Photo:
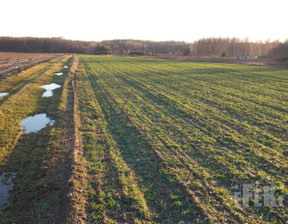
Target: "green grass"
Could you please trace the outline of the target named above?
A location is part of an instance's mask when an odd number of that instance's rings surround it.
[[[1,144],[1,168],[5,171],[11,171],[17,173],[14,183],[13,191],[10,198],[11,202],[11,206],[7,207],[0,215],[0,223],[58,223],[59,217],[63,219],[66,216],[61,213],[66,202],[62,198],[66,188],[63,188],[63,182],[66,184],[69,178],[61,172],[71,169],[71,161],[68,156],[72,152],[68,152],[68,139],[65,133],[69,126],[69,122],[63,117],[66,112],[64,109],[67,107],[67,88],[66,80],[69,74],[69,69],[63,69],[64,64],[71,66],[72,60],[72,56],[64,56],[36,66],[16,74],[9,74],[0,80],[0,88],[10,92],[10,95],[1,99],[0,106],[1,115],[0,124],[1,130],[0,134]],[[36,133],[25,134],[20,127],[19,120],[38,113],[47,113],[50,118],[57,121],[53,127],[47,127]],[[42,98],[42,93],[45,91],[39,87],[44,84],[48,84],[53,82],[59,84],[63,87],[53,91],[53,97],[46,98]],[[64,72],[63,76],[55,76],[54,72]]]
[[[49,62],[38,65],[19,73],[5,76],[0,80],[0,91],[10,92],[9,95],[0,98],[0,166],[4,166],[9,155],[12,151],[23,132],[20,128],[20,121],[30,115],[41,113],[46,113],[49,115],[57,111],[57,102],[53,103],[50,98],[41,98],[41,96],[44,91],[40,86],[44,84],[48,84],[52,82],[59,82],[63,83],[63,76],[55,76],[54,73],[63,69],[62,65],[64,61],[67,61],[67,57],[59,59],[55,59]],[[55,90],[56,93],[60,91],[62,90]]]
[[[88,170],[91,176],[87,213],[91,222],[118,223],[116,222],[176,223],[180,221],[210,223],[232,222],[236,223],[285,222],[287,218],[287,208],[256,208],[252,206],[245,208],[235,206],[232,196],[233,187],[237,184],[259,182],[264,185],[276,185],[278,194],[287,196],[287,171],[288,87],[287,70],[266,67],[205,63],[138,58],[81,56],[79,62],[79,82],[80,112],[82,124],[81,132],[84,140],[84,155],[89,165]]]

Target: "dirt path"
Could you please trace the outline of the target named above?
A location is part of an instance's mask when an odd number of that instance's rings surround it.
[[[78,61],[77,56],[74,56],[74,62],[70,71],[71,79],[68,84],[68,99],[67,112],[64,118],[72,125],[72,129],[67,129],[67,134],[72,140],[69,145],[71,153],[72,167],[72,172],[69,181],[70,186],[66,195],[67,199],[63,199],[67,201],[68,209],[65,214],[67,214],[66,223],[86,223],[86,213],[85,209],[86,205],[86,201],[84,193],[87,180],[86,167],[86,163],[82,156],[82,142],[81,138],[79,134],[80,121],[78,108],[77,85],[77,71]]]

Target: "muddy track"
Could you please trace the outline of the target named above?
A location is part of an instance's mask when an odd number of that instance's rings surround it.
[[[64,196],[64,200],[67,201],[67,207],[65,221],[67,223],[78,223],[76,224],[86,223],[86,213],[85,209],[86,205],[86,200],[83,187],[87,181],[86,166],[86,162],[82,156],[82,140],[79,133],[80,121],[78,108],[77,85],[77,74],[78,60],[77,56],[74,56],[74,61],[70,71],[71,79],[68,84],[68,103],[66,111],[67,111],[66,119],[73,124],[68,136],[72,136],[72,140],[70,144],[72,164],[71,168],[72,172],[69,181],[69,186],[68,190]]]

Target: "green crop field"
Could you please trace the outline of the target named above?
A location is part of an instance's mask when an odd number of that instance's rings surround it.
[[[288,75],[287,70],[264,67],[205,63],[138,58],[81,56],[78,71],[79,106],[81,121],[81,130],[84,147],[84,156],[87,161],[87,171],[89,175],[87,216],[90,223],[177,223],[181,221],[207,223],[259,223],[264,222],[279,223],[287,221],[287,203],[281,204],[281,197],[288,197],[287,180],[287,163],[288,147],[287,143],[288,117]],[[267,206],[259,199],[259,206],[254,206],[253,198],[248,200],[248,205],[237,206],[233,197],[234,187],[248,183],[261,190],[263,186],[275,186],[275,201],[278,206]]]
[[[288,219],[288,159],[288,70],[261,66],[254,66],[130,57],[80,55],[76,57],[63,56],[30,68],[18,74],[6,74],[0,81],[0,92],[7,92],[11,94],[0,98],[0,163],[3,171],[17,172],[11,196],[11,204],[0,215],[0,223],[161,223],[165,224],[212,223],[287,223]],[[37,133],[25,134],[21,131],[19,121],[30,114],[47,113],[55,122],[54,126],[45,128]],[[56,90],[52,98],[42,99],[40,85],[52,82],[60,84],[64,87]],[[64,64],[74,68],[68,71],[63,68]],[[58,71],[64,72],[63,76],[53,76]]]

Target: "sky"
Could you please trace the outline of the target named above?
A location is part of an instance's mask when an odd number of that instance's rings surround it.
[[[252,41],[278,40],[283,41],[288,38],[287,17],[288,0],[282,0],[196,0],[84,0],[0,0],[0,36],[31,37],[63,37],[67,39],[94,41],[117,39],[135,39],[161,41],[170,40],[192,42],[198,39],[206,37],[237,37],[242,39],[247,38]]]

